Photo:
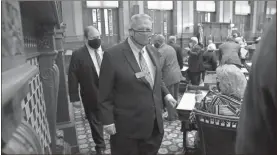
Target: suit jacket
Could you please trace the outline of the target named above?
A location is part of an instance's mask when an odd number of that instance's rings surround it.
[[[181,72],[180,67],[178,63],[177,56],[175,51],[174,48],[166,44],[163,44],[159,49],[158,51],[160,52],[161,56],[160,60],[162,73],[162,78],[166,86],[169,86],[173,84],[179,83],[181,80],[182,75]]]
[[[187,69],[191,72],[200,72],[204,71],[203,60],[203,53],[202,48],[198,45],[194,45],[196,46],[192,47],[191,51],[188,53],[190,53],[189,56],[188,63],[189,69]]]
[[[169,46],[173,47],[176,52],[178,63],[180,67],[181,70],[183,67],[183,55],[181,47],[176,44],[170,43],[167,45],[171,45]]]
[[[215,71],[217,67],[217,61],[215,52],[211,51],[205,51],[203,55],[203,62],[205,70],[210,71]]]
[[[79,49],[73,52],[72,55],[69,67],[68,79],[69,93],[70,101],[72,102],[76,101],[80,101],[79,94],[79,86],[78,86],[80,83],[80,94],[82,98],[82,102],[87,106],[88,106],[90,110],[97,110],[98,95],[99,79],[97,73],[90,55],[88,50],[86,46],[84,46]]]
[[[246,90],[245,89],[244,100],[242,106],[239,123],[237,131],[236,146],[236,153],[239,154],[277,154],[277,148],[276,150],[277,142],[277,102],[276,91],[277,93],[276,85],[277,87],[276,80],[276,16],[274,16],[271,24],[266,30],[263,35],[263,37],[257,47],[256,52],[252,60],[252,64],[248,82]]]
[[[169,93],[161,79],[161,69],[159,63],[159,58],[158,51],[150,45],[147,45],[148,52],[156,68],[155,79],[153,90],[152,89],[144,77],[140,78],[136,77],[136,73],[141,72],[140,68],[130,47],[126,39],[126,41],[115,46],[105,52],[103,58],[100,74],[100,79],[99,96],[100,118],[105,126],[114,123],[115,123],[117,134],[126,136],[132,138],[149,138],[153,131],[155,118],[157,121],[160,133],[163,133],[162,106],[163,98]]]
[[[240,53],[240,47],[241,49],[240,45],[234,42],[226,42],[219,46],[219,58],[220,64],[232,64],[240,66],[243,64],[241,64]]]

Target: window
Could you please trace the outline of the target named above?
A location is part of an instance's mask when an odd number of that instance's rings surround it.
[[[246,15],[250,14],[251,10],[250,11],[250,6],[248,2],[249,1],[236,1],[235,4],[235,14],[238,15]]]
[[[96,25],[97,21],[97,17],[96,19],[97,16],[96,13],[97,15],[96,10],[97,9],[92,9],[92,16],[93,22],[93,26],[97,27],[97,23]]]
[[[118,8],[118,1],[87,1],[86,3],[88,8]]]
[[[109,35],[112,36],[113,36],[113,22],[112,9],[108,9],[108,22],[109,20],[108,24],[109,30]]]
[[[104,9],[104,13],[105,27],[105,35],[108,36],[109,36],[109,27],[108,24],[109,26],[108,14],[108,10],[106,9]]]
[[[148,7],[148,9],[157,10],[173,10],[173,2],[171,1],[147,1]]]
[[[101,35],[102,30],[101,32],[101,18],[100,9],[92,9],[92,16],[93,26],[95,26],[99,31]]]
[[[205,22],[211,22],[210,17],[210,13],[206,13],[205,16]]]
[[[267,8],[266,14],[269,15],[274,15],[276,12],[276,8]]]
[[[197,11],[210,12],[215,12],[215,1],[197,1],[196,4],[196,9]]]

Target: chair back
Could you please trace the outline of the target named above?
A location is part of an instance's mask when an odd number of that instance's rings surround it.
[[[231,117],[216,115],[204,112],[198,110],[194,110],[196,118],[196,122],[198,127],[198,133],[200,140],[200,149],[203,155],[216,155],[214,154],[226,155],[235,154],[236,129],[238,124],[239,117]]]

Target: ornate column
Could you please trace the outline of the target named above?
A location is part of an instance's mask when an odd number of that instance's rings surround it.
[[[44,94],[46,107],[47,118],[48,120],[51,139],[51,146],[50,146],[53,153],[55,153],[56,147],[56,119],[57,107],[57,103],[59,84],[59,70],[56,64],[55,60],[57,56],[58,52],[58,51],[54,50],[55,43],[54,40],[54,31],[53,33],[54,28],[53,25],[41,25],[38,29],[38,37],[39,41],[38,48],[41,53],[39,57],[39,66],[41,79],[43,87]]]
[[[65,33],[64,28],[60,28],[62,29],[55,29],[54,33],[54,41],[55,45],[54,48],[58,53],[56,60],[56,63],[58,68],[60,72],[59,81],[60,81],[59,86],[58,96],[57,115],[57,124],[61,124],[68,123],[72,120],[70,120],[69,108],[68,91],[66,71],[65,62],[65,53],[63,45],[64,31]]]

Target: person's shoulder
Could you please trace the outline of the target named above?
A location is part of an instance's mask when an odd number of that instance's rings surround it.
[[[175,51],[174,47],[171,46],[167,44],[165,44],[165,48],[169,49],[167,50],[171,50]]]
[[[79,55],[81,54],[79,53],[81,53],[85,50],[86,46],[85,45],[77,49],[73,50],[72,55],[72,56],[76,56],[75,57]]]
[[[127,44],[126,46],[127,43],[125,42],[121,42],[121,43],[111,46],[113,47],[106,48],[105,52],[110,53],[108,54],[112,54],[120,52],[125,48],[126,48]]]
[[[196,46],[195,44],[194,49],[201,50],[202,49],[201,46],[197,45]]]
[[[163,56],[162,55],[157,48],[156,48],[149,44],[148,46],[147,44],[145,48],[148,50],[151,50],[149,51],[155,55],[155,56],[159,57]]]

